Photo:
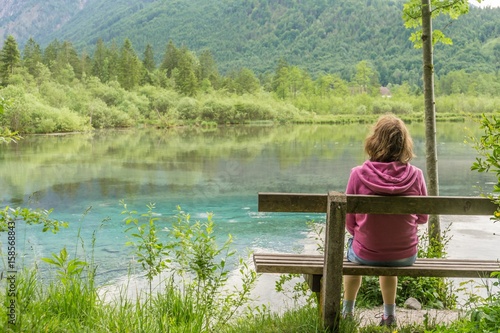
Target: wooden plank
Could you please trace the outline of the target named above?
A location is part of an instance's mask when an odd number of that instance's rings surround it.
[[[463,277],[472,278],[487,277],[493,272],[500,271],[500,262],[496,260],[449,259],[437,259],[419,258],[413,266],[403,267],[377,267],[360,265],[343,260],[343,275],[372,275],[376,276],[381,275],[415,276],[438,277]],[[307,255],[303,256],[294,254],[254,254],[254,260],[257,273],[290,273],[299,274],[322,275],[324,267],[324,257],[321,255]]]
[[[447,215],[493,215],[494,211],[498,208],[489,198],[473,197],[419,196],[371,196],[347,195],[347,209],[348,213],[396,214],[424,214]]]
[[[324,255],[320,254],[301,254],[279,253],[254,253],[254,260],[259,262],[270,262],[274,261],[285,262],[296,262],[313,263],[324,264]],[[494,262],[500,264],[500,261],[496,260],[472,259],[446,258],[418,258],[417,261],[418,264],[423,264],[430,263],[428,264],[450,265],[457,264],[464,265],[471,264],[471,265],[483,263],[489,263]],[[347,263],[349,261],[343,260]]]
[[[481,197],[436,196],[380,196],[358,195],[347,195],[347,213],[397,214],[425,214],[448,215],[493,215],[494,211],[498,208],[490,199]],[[296,213],[300,212],[313,213],[326,213],[328,195],[324,194],[282,193],[259,193],[258,200],[259,205],[258,210],[261,212],[287,212]]]
[[[261,212],[292,212],[315,213],[326,213],[328,196],[325,194],[304,194],[296,193],[292,194],[278,193],[259,193],[258,198],[258,210]]]

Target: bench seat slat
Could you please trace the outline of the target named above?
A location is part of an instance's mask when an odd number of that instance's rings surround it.
[[[447,259],[437,259],[419,258],[413,266],[403,267],[380,267],[360,265],[344,260],[343,275],[387,275],[410,276],[445,277],[461,277],[468,278],[489,277],[492,272],[500,271],[500,262],[496,260]],[[255,268],[258,273],[286,273],[319,275],[323,275],[324,257],[320,255],[278,254],[255,253],[254,258]]]

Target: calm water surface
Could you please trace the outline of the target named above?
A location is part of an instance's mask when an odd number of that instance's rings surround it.
[[[87,253],[91,250],[91,235],[96,232],[95,255],[101,278],[106,279],[125,274],[132,257],[130,249],[124,246],[127,238],[119,201],[123,199],[131,209],[146,212],[148,203],[155,203],[162,225],[168,226],[178,205],[196,220],[205,220],[208,212],[213,212],[221,242],[228,233],[232,234],[238,251],[261,249],[284,251],[299,251],[308,233],[306,220],[324,221],[322,214],[312,215],[261,214],[257,212],[257,195],[258,191],[326,193],[330,190],[344,191],[351,168],[364,161],[363,142],[369,125],[294,125],[290,126],[248,126],[224,127],[212,130],[191,129],[173,130],[113,130],[82,134],[39,136],[29,136],[18,143],[0,146],[0,201],[3,205],[54,208],[53,217],[70,221],[71,227],[54,235],[40,232],[40,227],[18,228],[18,251],[25,250],[25,262],[48,256],[66,246],[71,254],[77,250],[76,244],[84,242]],[[490,188],[493,177],[469,171],[475,157],[475,151],[463,141],[468,137],[468,128],[480,136],[475,124],[459,123],[438,124],[440,195],[479,195],[478,185]],[[423,124],[409,124],[418,157],[412,163],[425,169]]]

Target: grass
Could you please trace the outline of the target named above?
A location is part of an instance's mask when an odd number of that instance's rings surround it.
[[[211,310],[198,303],[197,291],[171,279],[165,281],[162,288],[153,295],[145,292],[136,297],[129,297],[126,284],[111,301],[109,295],[103,298],[99,287],[95,287],[92,274],[76,276],[63,282],[58,278],[49,282],[40,280],[37,268],[18,273],[17,282],[17,325],[7,325],[7,305],[8,298],[4,291],[0,293],[0,302],[5,305],[0,309],[0,332],[134,332],[206,332],[239,333],[251,332],[268,333],[290,332],[299,333],[316,333],[327,332],[322,327],[316,305],[311,304],[288,310],[282,314],[273,313],[271,308],[264,306],[244,309],[241,314],[226,322],[211,322]],[[458,332],[473,332],[475,327],[499,328],[500,324],[490,323],[484,327],[484,318],[479,318],[475,323],[468,320],[462,319],[449,325],[442,325],[428,318],[421,324],[413,324],[403,325],[391,330],[373,325],[359,327],[358,321],[354,320],[341,321],[341,333],[350,333],[395,332],[402,333]],[[499,315],[500,309],[497,303],[480,310],[478,317]],[[480,330],[486,332],[491,330]]]
[[[169,241],[163,241],[157,236],[156,216],[153,212],[154,206],[149,206],[146,214],[124,210],[127,223],[141,228],[141,232],[135,234],[134,253],[143,257],[142,267],[149,285],[134,296],[129,296],[133,285],[125,284],[115,293],[107,292],[106,286],[98,286],[95,281],[96,271],[93,261],[93,239],[90,259],[83,259],[69,256],[65,248],[31,267],[18,272],[15,277],[16,295],[9,295],[12,280],[0,279],[0,324],[0,331],[8,333],[15,332],[79,332],[105,333],[110,332],[186,333],[213,332],[221,333],[268,332],[319,333],[324,332],[314,298],[310,298],[306,305],[290,309],[282,314],[275,313],[267,306],[250,307],[250,293],[258,277],[242,258],[233,266],[226,264],[235,253],[230,249],[231,237],[221,246],[215,241],[211,216],[204,223],[191,221],[189,214],[180,211],[171,225]],[[469,332],[477,327],[483,332],[497,332],[500,328],[500,294],[494,294],[473,312],[473,322],[464,320],[445,326],[426,320],[421,324],[401,325],[394,331],[372,325],[361,327],[356,320],[341,320],[339,333],[370,332],[424,333],[439,332]],[[239,274],[241,286],[232,286],[227,277],[236,270]],[[10,304],[15,304],[16,324],[9,324]],[[152,289],[153,276],[163,282]],[[290,291],[304,296],[305,291],[300,288]],[[41,264],[49,265],[42,272]],[[163,251],[168,251],[168,257],[164,256]]]

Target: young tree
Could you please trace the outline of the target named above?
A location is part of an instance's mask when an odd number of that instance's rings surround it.
[[[371,94],[375,91],[377,91],[380,86],[376,72],[373,68],[368,61],[364,60],[359,62],[356,66],[356,71],[353,80],[357,87],[359,92],[363,94]]]
[[[17,43],[15,39],[12,35],[9,35],[4,43],[3,47],[0,53],[0,79],[2,85],[7,85],[10,77],[14,72],[15,67],[17,67],[20,63],[20,52]]]
[[[308,75],[298,67],[297,66],[293,66],[288,69],[287,83],[288,81],[288,88],[289,92],[292,97],[293,98],[297,98],[297,95],[303,90],[307,90],[309,89],[304,89],[304,85],[305,77]]]
[[[442,14],[450,16],[450,18],[455,19],[469,11],[469,4],[468,0],[411,0],[404,5],[403,14],[406,28],[417,28],[422,27],[422,30],[418,30],[412,34],[410,38],[414,43],[417,48],[422,48],[423,52],[423,68],[425,119],[426,139],[426,168],[428,188],[428,194],[434,196],[439,195],[438,178],[438,170],[436,140],[436,126],[435,107],[434,82],[433,45],[437,42],[441,42],[447,44],[451,44],[451,39],[447,38],[441,31],[432,29],[432,18],[436,17]],[[430,241],[440,242],[441,236],[441,231],[439,217],[434,215],[430,217],[428,228]]]

